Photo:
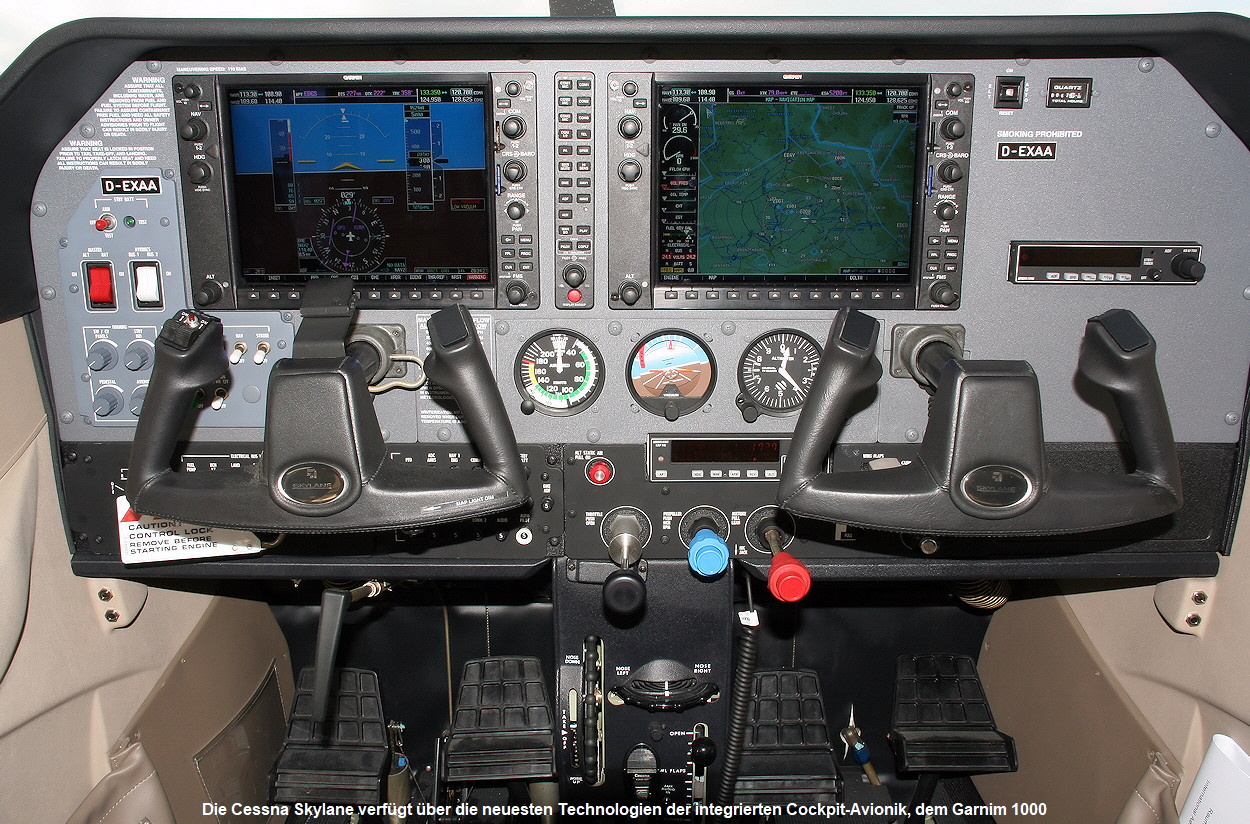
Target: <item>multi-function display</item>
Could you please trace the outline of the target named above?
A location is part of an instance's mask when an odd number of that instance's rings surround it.
[[[387,85],[327,84],[235,87],[228,90],[229,127],[232,140],[234,207],[242,279],[247,283],[298,282],[318,273],[346,273],[361,281],[420,283],[486,283],[490,282],[492,203],[488,177],[486,85],[479,82],[414,82]]]
[[[875,77],[863,81],[845,76],[828,81],[777,84],[658,82],[656,203],[658,212],[656,273],[658,283],[715,283],[730,286],[749,283],[837,284],[909,282],[912,261],[913,223],[916,206],[918,136],[926,90],[922,80]]]

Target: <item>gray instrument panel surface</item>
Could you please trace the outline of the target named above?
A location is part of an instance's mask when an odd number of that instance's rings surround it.
[[[971,73],[976,86],[961,308],[950,312],[874,311],[886,330],[899,323],[962,324],[969,357],[1028,360],[1039,374],[1047,441],[1106,442],[1116,437],[1102,414],[1078,396],[1073,379],[1084,320],[1115,306],[1134,311],[1159,341],[1159,371],[1179,442],[1235,443],[1250,353],[1246,275],[1238,263],[1250,258],[1250,239],[1244,232],[1250,184],[1247,150],[1178,73],[1163,60],[1110,59],[918,61],[733,61],[411,61],[402,68],[411,74],[533,72],[536,79],[538,172],[540,308],[474,310],[481,330],[489,329],[495,374],[519,441],[643,444],[649,433],[707,432],[773,434],[791,431],[794,418],[765,416],[747,425],[735,406],[737,361],[753,338],[773,328],[796,328],[823,342],[832,313],[784,308],[749,312],[609,309],[609,186],[615,165],[608,156],[607,78],[610,73]],[[83,331],[86,326],[151,326],[185,304],[185,245],[180,239],[181,206],[170,210],[170,230],[124,243],[156,248],[166,273],[165,311],[120,309],[105,321],[68,288],[93,236],[76,213],[98,193],[102,176],[160,170],[171,198],[181,184],[170,78],[178,74],[396,74],[394,63],[250,63],[211,65],[170,60],[155,70],[149,62],[131,65],[49,158],[39,182],[31,224],[58,426],[63,440],[129,441],[131,429],[92,420]],[[594,305],[591,309],[557,310],[559,278],[554,228],[555,203],[556,73],[585,71],[595,75],[595,139]],[[1177,287],[1099,285],[1041,288],[1007,282],[1012,240],[1148,241],[1180,239],[1201,244],[1208,275],[1198,284]],[[590,409],[573,416],[523,415],[512,374],[518,349],[531,335],[565,326],[594,339],[605,360],[605,387]],[[709,342],[719,374],[711,402],[673,423],[636,408],[625,382],[625,365],[634,345],[652,331],[685,329]],[[872,404],[854,415],[840,438],[846,442],[904,443],[925,427],[927,396],[909,379],[884,377]],[[461,440],[464,434],[418,411],[431,406],[423,389],[421,398],[397,391],[378,399],[379,418],[393,442]],[[264,403],[227,403],[220,417],[202,414],[198,431],[217,440],[260,440]],[[1090,108],[1049,108],[1044,104],[1048,77],[1092,77],[1093,94]],[[226,327],[270,326],[281,340],[290,340],[293,324],[281,313],[221,312]],[[1055,142],[1055,160],[996,160],[998,142]],[[992,106],[996,76],[1025,75],[1025,107],[1001,111]],[[405,325],[409,341],[423,340],[425,312],[368,310],[361,321]],[[240,385],[264,387],[264,365],[236,378]]]

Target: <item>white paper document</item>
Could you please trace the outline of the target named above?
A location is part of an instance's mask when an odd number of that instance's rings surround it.
[[[1250,758],[1233,739],[1216,733],[1213,737],[1180,815],[1180,824],[1244,824],[1248,819],[1250,808]]]

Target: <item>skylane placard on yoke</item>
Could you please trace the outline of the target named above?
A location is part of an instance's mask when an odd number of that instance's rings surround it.
[[[486,86],[475,82],[423,84],[416,82],[402,85],[301,85],[238,87],[228,91],[234,177],[234,197],[243,280],[256,284],[300,280],[317,273],[351,273],[360,281],[482,283],[490,281],[490,218],[487,170]]]
[[[700,86],[659,83],[658,244],[658,281],[731,285],[753,281],[802,284],[906,283],[909,279],[916,189],[917,141],[924,86],[915,82],[894,84],[876,79],[868,84],[845,80],[821,84],[778,85],[724,84]]]

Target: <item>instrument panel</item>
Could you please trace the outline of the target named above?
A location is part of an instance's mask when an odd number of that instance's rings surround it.
[[[604,58],[588,53],[520,62],[495,56],[384,62],[161,59],[127,67],[49,158],[35,194],[47,212],[31,219],[47,348],[53,406],[63,443],[96,444],[115,457],[132,439],[152,381],[152,351],[166,317],[184,307],[222,320],[230,370],[198,391],[182,436],[186,455],[202,444],[228,445],[219,454],[258,454],[275,414],[270,398],[273,365],[295,352],[310,282],[350,278],[357,309],[349,337],[383,352],[386,381],[415,382],[437,311],[456,305],[468,309],[510,424],[530,463],[541,454],[563,472],[564,527],[545,519],[549,540],[530,543],[535,559],[584,552],[577,529],[598,533],[601,516],[633,493],[622,477],[650,493],[682,474],[661,502],[637,506],[657,528],[648,551],[681,556],[681,515],[728,493],[726,528],[740,528],[774,493],[788,443],[816,381],[834,315],[848,306],[881,322],[874,349],[885,376],[853,403],[827,465],[867,471],[915,462],[930,422],[930,395],[907,367],[907,329],[944,329],[966,358],[1026,361],[1037,377],[1047,448],[1086,465],[1116,467],[1121,432],[1108,403],[1073,380],[1086,319],[1112,308],[1130,309],[1157,340],[1159,376],[1186,477],[1203,478],[1202,465],[1234,465],[1249,354],[1237,264],[1250,250],[1235,225],[1250,189],[1244,146],[1227,130],[1210,135],[1219,118],[1168,62],[1119,57],[860,59]],[[389,461],[409,461],[428,444],[431,465],[476,458],[461,410],[439,385],[372,395]],[[884,576],[910,565],[942,576],[942,561],[893,548],[907,544],[842,525],[828,533],[797,525],[807,550],[836,578],[838,563],[891,548]],[[1211,543],[1186,543],[1203,528],[1182,518],[1150,533],[1153,569],[1209,567]],[[1013,554],[1055,553],[973,542],[956,544],[952,568],[1010,569]],[[67,487],[114,498],[126,479],[123,465],[82,479],[68,466]],[[447,538],[447,562],[490,551]],[[1077,90],[1080,106],[1046,91],[1061,79]],[[742,533],[729,542],[745,558],[759,537]],[[1142,118],[1142,100],[1154,101],[1165,116]],[[513,545],[527,515],[500,533]],[[80,534],[120,540],[97,524]],[[1091,537],[1093,552],[1121,541]]]

